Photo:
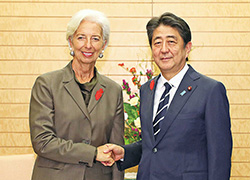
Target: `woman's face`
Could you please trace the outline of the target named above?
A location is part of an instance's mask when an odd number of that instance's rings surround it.
[[[107,42],[103,42],[103,35],[101,26],[96,23],[88,21],[83,20],[74,34],[72,40],[70,38],[70,44],[75,54],[73,61],[77,61],[77,63],[84,64],[95,64],[96,61],[99,55],[104,48],[106,43]]]

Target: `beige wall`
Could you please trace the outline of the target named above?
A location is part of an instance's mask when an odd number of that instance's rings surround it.
[[[193,49],[190,56],[190,63],[200,72],[223,82],[226,86],[231,107],[232,128],[234,144],[232,162],[232,180],[245,180],[250,178],[250,49],[250,0],[143,0],[60,0],[45,1],[41,0],[14,0],[10,1],[0,0],[0,103],[0,155],[33,153],[29,137],[28,114],[30,91],[36,77],[42,73],[64,67],[70,60],[69,52],[65,38],[65,31],[68,20],[76,11],[86,8],[90,8],[102,11],[109,17],[111,24],[111,34],[110,45],[104,54],[104,58],[98,61],[97,65],[100,72],[110,77],[120,83],[123,78],[130,79],[130,75],[116,64],[123,62],[129,66],[138,65],[140,60],[145,59],[148,66],[151,58],[146,36],[145,23],[153,16],[157,16],[166,11],[170,11],[184,18],[189,24],[193,33]]]

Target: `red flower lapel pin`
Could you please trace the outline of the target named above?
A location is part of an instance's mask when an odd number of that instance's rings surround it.
[[[102,88],[101,88],[96,92],[95,97],[95,99],[98,101],[102,96],[103,92],[104,92]]]
[[[155,81],[153,79],[150,83],[150,89],[153,90],[155,83]]]

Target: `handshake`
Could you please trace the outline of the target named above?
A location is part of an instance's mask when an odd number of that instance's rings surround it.
[[[120,159],[124,158],[124,148],[118,145],[112,144],[107,144],[97,147],[97,151],[96,160],[101,162],[104,166],[112,166],[115,162],[116,161],[120,160]]]

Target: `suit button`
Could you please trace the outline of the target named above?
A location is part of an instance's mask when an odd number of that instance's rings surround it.
[[[157,151],[157,148],[153,148],[153,152],[156,153],[157,153],[158,149]]]
[[[90,144],[90,140],[83,140],[82,142],[86,144]]]

